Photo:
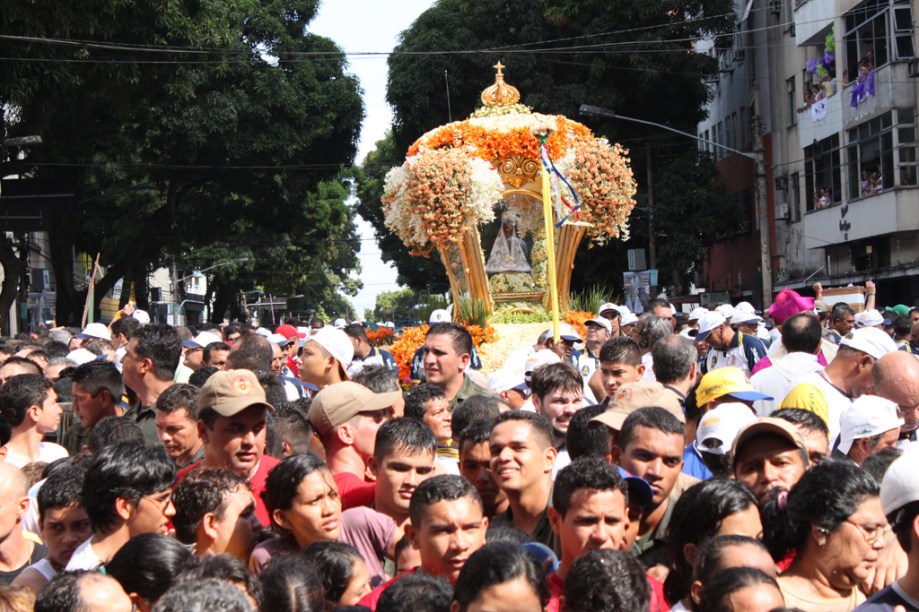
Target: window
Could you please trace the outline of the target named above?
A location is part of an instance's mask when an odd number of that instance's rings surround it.
[[[898,124],[896,131],[896,140],[898,169],[897,186],[915,186],[919,180],[919,165],[917,165],[916,112],[915,108],[897,109]]]
[[[742,106],[739,110],[739,125],[738,127],[740,136],[738,149],[744,150],[750,145],[751,139],[749,119],[747,116],[747,107]]]
[[[795,77],[792,77],[786,80],[786,93],[787,101],[788,127],[792,127],[796,124],[797,112],[797,103],[795,83]]]
[[[727,116],[724,123],[725,125],[725,142],[723,143],[725,146],[733,148],[733,133],[731,117]],[[729,153],[729,152],[725,150],[724,152],[726,157]]]
[[[801,199],[800,184],[800,174],[796,172],[789,177],[789,193],[788,197],[789,213],[789,221],[796,222],[800,220],[800,203]]]
[[[915,57],[915,52],[913,42],[912,10],[907,0],[902,7],[894,5],[893,14],[894,45],[897,59],[902,59]]]
[[[885,182],[887,187],[891,187],[893,138],[892,129],[892,111],[863,123],[848,131],[849,197],[854,199],[874,194],[883,189]]]
[[[876,0],[867,0],[845,15],[846,32],[845,36],[846,54],[846,65],[848,81],[853,82],[859,74],[859,64],[862,59],[866,60],[871,67],[876,68],[887,64],[889,60],[888,21],[890,17],[890,7],[886,1]]]
[[[805,148],[805,152],[806,210],[810,212],[821,208],[825,208],[841,201],[841,183],[839,141],[839,135],[834,135]]]

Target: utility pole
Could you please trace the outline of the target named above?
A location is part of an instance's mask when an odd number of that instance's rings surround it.
[[[650,146],[646,145],[645,149],[646,153],[647,206],[648,212],[649,250],[649,270],[656,270],[656,249],[655,236],[654,213],[654,202],[652,172],[652,166],[650,150]],[[656,294],[656,285],[651,288],[652,299]]]
[[[767,308],[772,301],[773,286],[772,281],[771,251],[768,208],[766,185],[766,176],[764,156],[763,133],[763,123],[761,113],[761,97],[759,80],[755,79],[753,83],[754,87],[754,108],[753,113],[755,168],[756,208],[760,235],[760,262],[762,281],[762,308]]]

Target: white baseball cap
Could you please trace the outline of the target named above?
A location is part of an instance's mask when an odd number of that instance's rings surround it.
[[[293,341],[298,340],[296,337],[287,338],[281,334],[275,333],[267,337],[268,341],[279,346],[284,346],[288,344]]]
[[[434,324],[439,323],[450,322],[452,318],[447,310],[443,309],[437,309],[432,311],[429,317],[429,324]]]
[[[885,319],[877,309],[869,309],[864,311],[860,312],[855,315],[855,327],[858,328],[873,327],[887,323],[889,323],[889,319]]]
[[[528,376],[532,371],[541,366],[561,362],[561,358],[554,352],[548,349],[542,349],[533,354],[527,359],[524,370],[525,372],[525,376]]]
[[[911,502],[919,501],[919,469],[917,469],[917,461],[919,461],[919,450],[908,450],[891,464],[884,476],[880,488],[880,500],[884,513],[889,516],[895,513]],[[899,517],[895,517],[892,523],[897,524]]]
[[[897,346],[888,334],[879,328],[869,327],[855,329],[841,339],[840,346],[847,346],[851,348],[865,353],[877,359],[887,354],[898,350]]]
[[[589,326],[592,324],[599,326],[605,329],[607,333],[611,333],[612,329],[611,322],[607,319],[603,317],[599,316],[585,322],[585,326]]]
[[[838,448],[841,453],[848,453],[856,439],[876,436],[894,429],[898,429],[903,425],[904,421],[899,415],[897,404],[884,398],[871,395],[862,395],[854,401],[842,414],[840,420],[840,440]]]
[[[70,352],[66,356],[67,359],[72,361],[79,365],[97,360],[98,356],[84,348],[80,348]]]
[[[560,323],[558,327],[560,339],[576,342],[582,341],[582,339],[570,324],[566,323]],[[553,337],[553,329],[550,327],[548,331],[547,338]],[[611,330],[611,325],[608,329]]]
[[[205,347],[209,344],[216,342],[222,342],[222,338],[215,334],[207,331],[203,331],[190,340],[183,341],[183,346],[187,348],[192,348],[196,349]]]
[[[600,315],[605,312],[611,310],[615,311],[621,315],[622,313],[622,307],[616,304],[612,303],[604,303],[598,308],[597,314]]]
[[[701,319],[703,315],[709,312],[709,309],[702,307],[697,307],[691,311],[688,317],[690,321],[697,320]]]
[[[351,364],[354,354],[354,346],[350,339],[342,330],[328,327],[323,327],[311,335],[308,342],[315,342],[327,351],[330,355],[336,359],[344,371]]]
[[[730,451],[738,433],[743,427],[756,420],[756,416],[747,405],[739,402],[727,402],[719,405],[711,410],[707,411],[700,421],[696,433],[696,446],[699,451],[715,455],[725,455]]]
[[[132,315],[132,317],[138,321],[141,325],[145,325],[149,324],[151,320],[149,315],[145,310],[135,309]]]
[[[334,328],[341,329],[345,328],[347,326],[347,322],[344,318],[339,318],[334,321],[333,326]]]
[[[633,313],[629,312],[621,315],[620,325],[623,327],[637,323],[639,321],[639,317]]]
[[[722,315],[726,320],[730,320],[733,315],[735,310],[733,306],[729,304],[722,304],[717,306],[714,310]]]
[[[102,323],[89,323],[80,333],[76,334],[75,338],[82,339],[102,339],[111,341],[111,333],[108,327]]]
[[[763,320],[755,311],[752,306],[747,303],[743,303],[735,307],[731,319],[731,324],[753,323],[757,323]]]
[[[695,342],[700,342],[706,339],[713,330],[726,323],[726,317],[716,310],[705,313],[699,321],[699,332],[695,338]]]
[[[488,385],[490,389],[496,393],[500,393],[512,389],[517,389],[526,390],[527,386],[524,377],[507,368],[503,368],[493,372],[488,379]]]
[[[258,327],[255,333],[266,338],[270,336],[272,332],[268,329],[264,327]]]

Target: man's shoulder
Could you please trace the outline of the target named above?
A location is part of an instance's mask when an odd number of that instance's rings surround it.
[[[919,610],[919,600],[911,598],[899,587],[899,583],[895,582],[871,597],[855,610],[859,612],[892,612],[897,606],[901,606],[908,610]]]

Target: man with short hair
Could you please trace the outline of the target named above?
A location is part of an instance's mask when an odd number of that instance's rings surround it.
[[[265,337],[253,333],[245,335],[232,345],[230,350],[224,370],[244,369],[254,372],[270,372],[274,352],[270,343]]]
[[[852,402],[851,406],[842,414],[840,428],[840,441],[833,453],[837,457],[846,458],[861,466],[867,458],[887,448],[895,447],[904,421],[899,415],[897,405],[892,401],[873,395],[863,395]]]
[[[20,468],[35,461],[50,463],[58,459],[68,456],[67,450],[60,445],[42,440],[45,435],[57,430],[63,410],[58,403],[58,397],[51,382],[40,374],[22,374],[11,378],[0,388],[0,412],[11,428],[11,437],[4,447],[6,451],[5,462]]]
[[[27,568],[12,582],[12,586],[24,586],[36,594],[56,575],[64,569],[78,546],[92,535],[91,523],[85,509],[81,505],[80,498],[83,478],[86,470],[85,465],[74,465],[58,466],[39,487],[36,494],[37,500],[38,530],[47,548],[47,555]]]
[[[286,345],[287,358],[286,365],[287,370],[293,378],[299,379],[299,372],[298,357],[300,350],[300,342],[307,337],[306,332],[300,332],[292,323],[285,323],[275,328],[275,333],[281,335],[289,341]]]
[[[436,323],[428,330],[423,347],[423,364],[426,381],[443,389],[452,409],[473,395],[491,395],[490,391],[473,382],[465,370],[469,363],[473,345],[471,335],[465,327],[452,322]]]
[[[500,488],[508,496],[509,508],[492,520],[495,526],[504,525],[516,527],[530,536],[531,540],[542,543],[557,551],[557,542],[552,532],[547,513],[552,485],[552,472],[557,456],[557,451],[553,444],[553,434],[551,422],[543,415],[522,411],[509,411],[498,416],[493,425],[489,441],[491,460],[491,470]]]
[[[781,491],[790,491],[809,467],[809,460],[806,446],[795,426],[781,419],[769,417],[762,417],[739,430],[732,447],[733,469],[734,478],[748,487],[761,503],[765,503],[774,489]]]
[[[328,386],[348,380],[347,370],[353,360],[354,348],[352,342],[344,332],[339,329],[322,327],[319,331],[314,332],[303,347],[298,366],[300,379],[305,383],[315,385],[320,391]]]
[[[374,497],[374,483],[365,480],[370,459],[374,454],[376,436],[381,426],[389,417],[389,409],[402,392],[393,392],[376,394],[355,382],[348,381],[328,386],[317,393],[310,405],[308,416],[310,423],[324,446],[327,462],[332,473],[342,500],[342,509],[372,505]]]
[[[671,304],[662,298],[657,298],[649,301],[647,311],[656,317],[667,321],[673,325],[674,321],[674,313]]]
[[[246,478],[231,469],[200,469],[189,474],[175,490],[173,496],[175,515],[172,520],[178,541],[194,546],[194,553],[199,557],[215,554],[229,554],[247,563],[262,528],[255,514],[255,501]]]
[[[15,356],[9,356],[0,367],[0,384],[5,384],[8,380],[14,376],[22,374],[32,374],[39,375],[43,374],[41,366],[37,363],[29,359]]]
[[[547,418],[551,424],[553,435],[552,442],[557,451],[557,457],[553,471],[553,478],[561,468],[571,463],[565,444],[569,421],[584,406],[583,389],[583,380],[575,369],[568,363],[546,364],[533,371],[531,383],[533,402],[536,411]]]
[[[0,522],[0,585],[8,585],[28,567],[43,558],[48,552],[46,547],[26,538],[22,526],[22,519],[29,506],[28,488],[30,483],[20,469],[9,463],[0,463],[0,509],[2,509],[2,522]]]
[[[556,343],[553,328],[547,329],[546,344],[546,348],[554,353],[559,357],[561,361],[571,363],[572,365],[576,364],[581,353],[575,349],[575,344],[583,341],[574,328],[569,323],[561,323],[558,325],[559,339]]]
[[[75,368],[71,378],[72,402],[71,408],[79,423],[71,423],[61,441],[62,445],[72,454],[80,454],[91,430],[99,420],[108,416],[122,416],[124,412],[121,404],[124,388],[121,374],[111,361],[89,361]]]
[[[817,357],[822,337],[820,324],[815,317],[807,313],[799,313],[785,320],[781,328],[781,343],[788,353],[784,356],[772,361],[772,366],[761,370],[751,376],[750,381],[756,391],[775,398],[756,400],[753,405],[758,415],[767,416],[773,412],[801,378],[822,369]]]
[[[117,580],[99,572],[83,570],[60,574],[50,581],[46,588],[39,594],[34,608],[36,612],[57,612],[63,610],[80,610],[114,612],[132,612],[136,608]]]
[[[267,414],[275,409],[267,402],[264,390],[253,372],[246,370],[227,370],[216,373],[210,377],[199,393],[196,412],[198,432],[204,443],[204,459],[187,466],[180,471],[176,482],[177,486],[192,470],[199,468],[230,468],[249,480],[256,503],[256,513],[262,525],[270,525],[270,517],[261,495],[264,490],[268,472],[280,461],[265,454]]]
[[[678,335],[672,335],[655,342],[652,347],[653,367],[655,379],[678,398],[681,404],[685,402],[687,395],[696,386],[697,370],[697,353],[696,348],[690,340]]]
[[[226,369],[226,363],[230,350],[230,346],[222,341],[210,343],[204,347],[203,360],[204,364],[222,370]]]
[[[140,321],[132,316],[121,316],[110,323],[111,340],[112,346],[115,351],[115,366],[120,370],[127,344],[141,326]]]
[[[160,394],[173,384],[176,372],[182,352],[182,341],[176,329],[167,325],[146,325],[139,328],[135,336],[128,342],[122,362],[122,373],[124,384],[136,394],[137,399],[129,408],[124,416],[136,422],[142,430],[147,444],[155,447],[160,445],[155,422],[155,403]]]
[[[599,368],[600,362],[599,356],[602,346],[611,337],[612,326],[609,320],[600,316],[598,316],[585,322],[586,334],[585,350],[579,354],[575,365],[583,380],[584,396],[587,404],[594,404],[598,402],[594,396],[588,384],[594,372]]]
[[[642,362],[641,351],[636,341],[628,336],[620,336],[609,340],[604,344],[599,353],[600,361],[598,372],[594,374],[589,384],[595,397],[600,399],[600,405],[607,406],[611,397],[621,385],[641,381],[644,375],[645,367]]]
[[[916,441],[919,425],[919,361],[913,356],[900,351],[882,356],[871,371],[875,394],[897,403],[900,417],[905,421],[901,427],[898,447],[904,450],[911,447]]]
[[[855,313],[845,302],[840,302],[833,305],[830,317],[830,327],[825,337],[835,344],[839,345],[842,338],[852,331],[855,325]]]
[[[904,575],[898,580],[871,597],[856,609],[866,612],[894,612],[899,609],[904,610],[912,610],[919,609],[919,472],[916,468],[916,455],[907,454],[894,461],[888,469],[880,485],[880,501],[883,511],[900,546],[905,553],[908,560],[908,566]]]
[[[598,315],[608,320],[611,325],[610,338],[618,337],[621,333],[620,329],[621,315],[624,308],[612,303],[603,303],[598,309]]]
[[[209,345],[222,342],[220,336],[210,332],[202,331],[190,340],[183,341],[183,347],[185,350],[185,355],[183,364],[192,371],[196,371],[206,364],[204,354],[205,348]]]
[[[420,553],[422,571],[429,575],[445,577],[451,585],[455,583],[466,560],[477,550],[485,544],[485,536],[489,521],[484,515],[482,502],[473,486],[462,477],[454,475],[441,475],[429,479],[419,485],[412,498],[409,510],[411,521],[405,528],[413,547]],[[383,592],[401,577],[396,577],[377,588],[360,600],[358,604],[374,610]]]
[[[404,416],[424,423],[434,434],[437,440],[437,453],[438,459],[447,473],[458,474],[458,465],[459,455],[457,449],[453,445],[452,417],[449,403],[446,398],[443,389],[430,383],[422,383],[404,394],[405,403]]]
[[[198,388],[188,384],[177,383],[166,389],[158,398],[156,404],[156,426],[159,438],[167,454],[176,464],[177,470],[191,464],[204,458],[204,448],[203,441],[199,435],[195,411],[199,394]]]
[[[375,393],[399,392],[398,396],[394,395],[394,403],[390,408],[390,414],[392,418],[397,418],[403,416],[404,412],[404,399],[402,396],[402,387],[397,373],[384,366],[366,366],[363,370],[354,376],[353,381],[369,389]]]
[[[637,538],[632,551],[649,569],[655,565],[669,565],[666,535],[671,513],[678,496],[673,492],[682,468],[684,444],[684,426],[670,411],[659,407],[641,408],[629,415],[624,421],[613,448],[613,457],[617,464],[630,473],[647,481],[653,489],[652,502],[642,515]]]
[[[767,351],[763,342],[754,336],[735,330],[727,323],[725,317],[717,311],[711,311],[703,315],[699,323],[699,332],[694,339],[697,343],[707,341],[710,348],[707,356],[706,371],[710,372],[723,367],[736,367],[742,369],[748,377],[758,361],[767,355]]]
[[[495,477],[491,470],[491,458],[489,448],[489,439],[492,427],[492,419],[474,422],[461,432],[459,436],[459,451],[460,457],[459,468],[460,474],[475,486],[482,500],[485,514],[489,519],[506,511],[509,504],[506,493],[498,487]]]
[[[414,419],[400,418],[386,422],[377,430],[374,453],[369,462],[369,470],[374,476],[374,510],[391,517],[399,530],[393,541],[398,541],[410,517],[410,502],[417,487],[435,474],[436,450],[436,439],[430,429],[422,423]]]
[[[869,392],[872,382],[872,371],[875,362],[886,354],[898,351],[893,341],[884,331],[874,328],[861,328],[853,331],[841,340],[836,358],[824,369],[801,378],[798,384],[790,391],[781,404],[781,408],[802,408],[816,413],[826,422],[830,431],[831,445],[838,436],[841,416],[854,399]]]
[[[353,323],[344,327],[343,331],[350,339],[354,347],[354,357],[348,369],[348,374],[352,378],[366,366],[376,365],[386,367],[398,374],[398,365],[390,352],[373,346],[370,343],[365,328],[359,323]]]
[[[93,534],[76,549],[66,567],[66,571],[81,570],[94,570],[110,561],[120,548],[132,538],[143,533],[167,533],[170,518],[175,514],[171,499],[171,489],[175,474],[174,465],[160,448],[152,448],[136,445],[118,445],[104,450],[94,459],[85,475],[81,497],[81,502],[92,524]]]
[[[297,454],[302,454],[309,452],[311,443],[314,439],[312,426],[309,421],[307,416],[311,399],[305,398],[294,402],[286,402],[276,408],[276,412],[270,414],[268,424],[268,454],[279,459],[285,458]]]

